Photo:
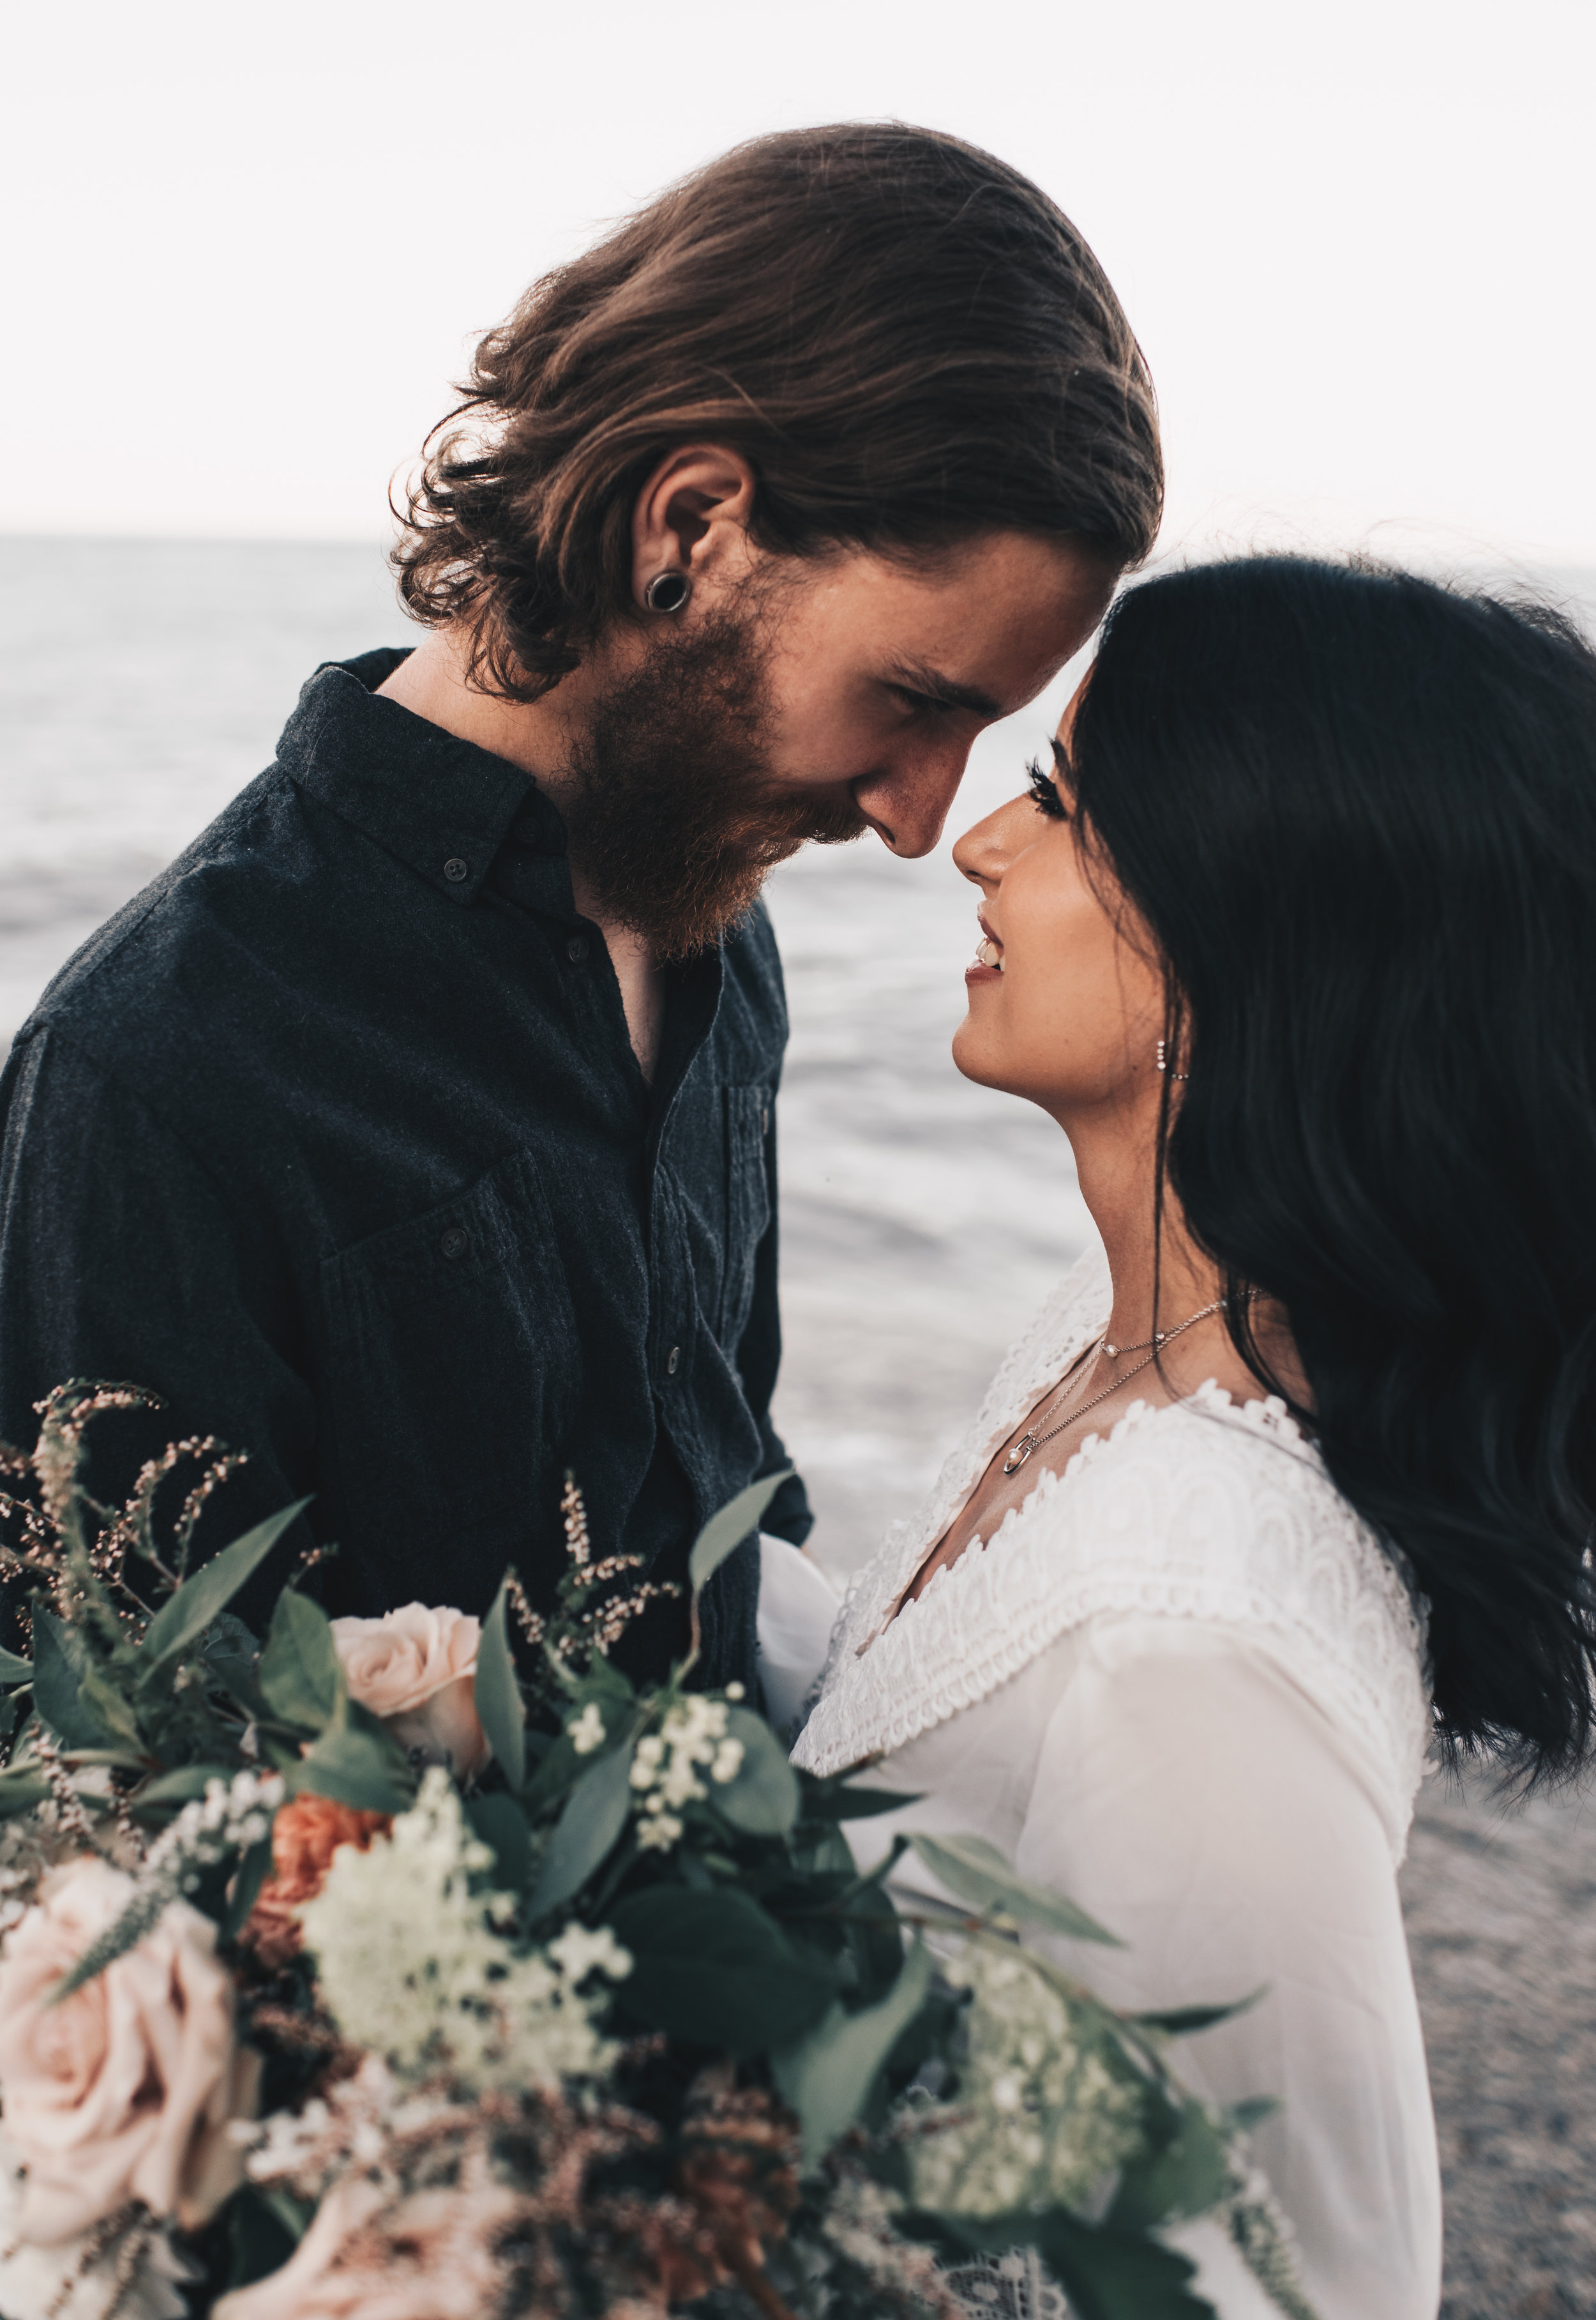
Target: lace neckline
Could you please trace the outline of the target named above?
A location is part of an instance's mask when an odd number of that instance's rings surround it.
[[[907,1591],[936,1545],[957,1523],[996,1450],[996,1446],[980,1467],[965,1498],[919,1557],[878,1627],[855,1646],[854,1656],[861,1659],[889,1627],[917,1609],[972,1559],[999,1546],[1026,1514],[1044,1481],[1060,1491],[1130,1436],[1147,1432],[1157,1419],[1182,1411],[1197,1411],[1249,1427],[1283,1449],[1298,1451],[1320,1473],[1324,1470],[1316,1448],[1279,1396],[1254,1397],[1240,1402],[1212,1376],[1186,1395],[1167,1403],[1151,1403],[1140,1397],[1128,1406],[1107,1433],[1096,1429],[1084,1437],[1061,1467],[1040,1467],[1035,1482],[1023,1500],[1008,1508],[991,1536],[975,1532],[955,1560],[939,1566],[917,1598]]]
[[[1213,1379],[1175,1403],[1136,1402],[1110,1429],[1087,1436],[1059,1471],[1043,1469],[1023,1502],[932,1578],[917,1600],[903,1601],[913,1575],[962,1509],[997,1447],[1086,1341],[1105,1325],[1112,1291],[1100,1251],[1072,1271],[999,1369],[977,1419],[915,1518],[896,1526],[849,1588],[811,1717],[794,1759],[821,1775],[889,1753],[991,1694],[1072,1627],[1100,1612],[1143,1612],[1211,1619],[1257,1636],[1282,1656],[1368,1761],[1394,1855],[1400,1856],[1429,1735],[1422,1606],[1404,1572],[1335,1489],[1316,1446],[1275,1396],[1239,1402]]]

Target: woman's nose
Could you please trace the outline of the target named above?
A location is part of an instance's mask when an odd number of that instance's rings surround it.
[[[988,889],[997,887],[1015,856],[1035,838],[1038,814],[1032,798],[1023,794],[1006,802],[960,837],[952,848],[954,865],[965,877]]]

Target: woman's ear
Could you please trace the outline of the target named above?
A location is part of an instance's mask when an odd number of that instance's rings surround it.
[[[748,533],[756,487],[753,469],[740,452],[722,445],[689,445],[673,449],[660,463],[640,492],[633,512],[633,602],[643,608],[649,584],[668,572],[688,580],[693,592],[717,594],[744,579],[754,557]]]

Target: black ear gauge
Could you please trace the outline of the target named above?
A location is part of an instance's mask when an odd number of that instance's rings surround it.
[[[649,611],[669,614],[677,613],[684,607],[691,593],[691,583],[686,575],[677,570],[668,569],[654,575],[644,591],[644,601]]]

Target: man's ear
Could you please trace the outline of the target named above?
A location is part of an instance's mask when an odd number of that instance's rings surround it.
[[[673,450],[662,460],[640,492],[634,509],[632,595],[641,609],[649,583],[664,572],[681,574],[699,591],[713,592],[744,578],[753,558],[747,532],[756,488],[753,468],[740,452],[723,445],[688,445]]]

